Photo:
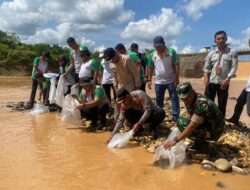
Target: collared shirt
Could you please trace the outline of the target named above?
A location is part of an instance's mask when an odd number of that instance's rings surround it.
[[[148,65],[146,65],[150,68],[154,68],[155,70],[156,79],[155,82],[157,84],[167,84],[174,83],[176,78],[176,73],[173,67],[179,63],[179,58],[174,49],[172,48],[166,48],[166,53],[161,58],[157,53],[155,49],[150,55],[150,57],[148,61]]]
[[[37,66],[40,71],[44,74],[47,68],[48,64],[47,60],[46,62],[43,62],[41,59],[41,57],[36,57],[34,60],[32,74],[32,78],[35,79],[37,73],[34,67]]]
[[[101,99],[100,103],[109,103],[109,101],[106,95],[104,90],[101,86],[97,85],[95,85],[95,87],[92,91],[88,93],[83,89],[81,91],[78,98],[81,100],[84,100],[84,102],[91,102],[97,99]]]
[[[132,96],[134,103],[129,109],[133,109],[137,111],[139,111],[143,113],[139,121],[137,122],[140,123],[142,126],[150,116],[154,110],[160,109],[145,92],[141,90],[137,90],[135,91],[130,92],[131,97]],[[126,118],[125,117],[126,106],[123,104],[122,103],[120,114],[115,127],[113,131],[113,134],[117,133],[123,125]]]
[[[108,62],[104,59],[101,61],[102,70],[103,69],[102,84],[113,84],[113,79],[112,72],[110,67],[110,63]]]
[[[119,62],[115,64],[113,63],[110,64],[111,69],[113,74],[114,79],[114,83],[115,85],[119,83],[120,85],[125,87],[128,91],[133,91],[135,87],[136,86],[140,86],[140,77],[138,74],[136,65],[133,63],[129,56],[125,55],[120,55],[119,60]]]
[[[80,69],[79,74],[79,78],[84,77],[94,77],[94,73],[97,71],[101,71],[102,70],[100,62],[93,58],[94,59],[91,59],[87,61],[82,63]]]
[[[209,53],[206,58],[203,71],[206,73],[210,73],[210,75],[209,82],[212,83],[218,84],[223,80],[224,80],[229,77],[231,78],[236,77],[236,72],[238,65],[238,61],[237,54],[228,47],[227,46],[223,52],[220,52],[217,48]],[[221,72],[220,74],[216,74],[216,69],[217,67],[221,67]]]

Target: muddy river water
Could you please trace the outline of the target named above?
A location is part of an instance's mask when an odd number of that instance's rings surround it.
[[[48,189],[52,190],[77,189],[141,189],[164,189],[185,190],[212,189],[250,190],[250,175],[246,176],[219,173],[202,170],[199,165],[195,164],[191,165],[184,165],[175,169],[163,169],[152,166],[153,154],[146,152],[146,150],[140,147],[132,147],[112,150],[108,149],[105,143],[109,135],[109,132],[99,133],[84,133],[80,126],[67,125],[62,123],[59,118],[59,113],[49,113],[37,116],[32,116],[25,113],[17,112],[11,112],[9,109],[2,106],[8,102],[28,101],[30,93],[31,81],[29,77],[0,77],[0,178],[0,190],[23,190],[32,189],[41,190]]]

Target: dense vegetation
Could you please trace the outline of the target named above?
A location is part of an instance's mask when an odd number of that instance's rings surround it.
[[[59,55],[62,54],[68,55],[69,48],[61,48],[58,44],[51,45],[47,44],[25,44],[21,42],[20,38],[13,33],[4,32],[0,30],[0,75],[30,75],[31,73],[34,58],[41,55],[42,51],[46,50],[50,51],[52,59],[50,61],[49,66],[49,70],[54,72],[58,70],[58,65],[57,60]]]
[[[31,75],[33,65],[33,61],[35,57],[40,56],[42,51],[46,50],[50,51],[52,59],[50,61],[48,69],[52,72],[58,72],[59,65],[57,61],[60,54],[69,55],[69,49],[61,47],[57,44],[50,45],[41,43],[39,44],[25,44],[21,42],[20,38],[13,33],[6,32],[0,31],[0,75]],[[181,76],[187,77],[185,73],[190,73],[187,75],[196,76],[195,73],[202,77],[202,66],[203,60],[206,55],[207,54],[196,53],[192,54],[180,55],[181,59],[180,61],[181,65]],[[91,56],[100,61],[99,52],[94,52]],[[145,54],[148,58],[151,51],[149,49],[145,49]]]

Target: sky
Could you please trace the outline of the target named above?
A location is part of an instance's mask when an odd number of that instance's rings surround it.
[[[228,36],[228,42],[232,48],[247,48],[250,35],[250,23],[249,14],[250,0],[146,0],[4,0],[0,0],[0,30],[8,32],[14,32],[20,37],[22,42],[31,44],[40,43],[58,44],[65,47],[67,38],[71,36],[75,38],[78,43],[82,43],[86,45],[92,50],[101,50],[107,47],[115,47],[116,44],[122,43],[128,48],[132,42],[138,43],[141,51],[145,48],[152,48],[152,41],[155,36],[160,35],[164,37],[167,46],[175,48],[178,53],[190,53],[203,51],[204,47],[213,45],[214,33],[220,30],[226,31]]]

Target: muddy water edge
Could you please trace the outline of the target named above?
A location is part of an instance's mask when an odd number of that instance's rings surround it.
[[[0,79],[0,165],[0,189],[16,190],[37,189],[102,189],[170,189],[180,190],[216,189],[248,190],[250,186],[250,176],[245,176],[206,171],[201,169],[199,165],[184,165],[173,170],[157,168],[152,165],[153,155],[149,153],[144,149],[136,146],[128,148],[111,150],[107,149],[106,142],[110,132],[98,133],[85,133],[80,126],[66,125],[60,122],[59,113],[50,113],[38,116],[31,116],[21,112],[11,112],[10,109],[3,107],[7,102],[12,102],[27,101],[30,95],[31,81],[30,77],[1,77]]]

